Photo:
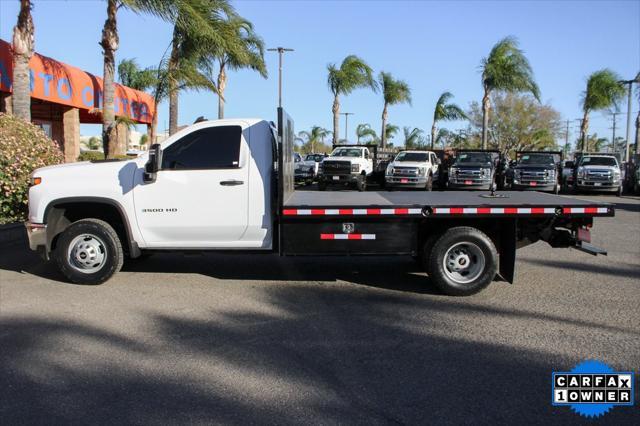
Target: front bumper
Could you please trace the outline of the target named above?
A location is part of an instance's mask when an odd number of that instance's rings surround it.
[[[311,172],[297,173],[294,174],[294,181],[296,182],[300,182],[312,180],[314,179],[314,174],[312,170]]]
[[[514,181],[512,184],[512,188],[518,190],[529,190],[545,192],[546,191],[554,191],[556,187],[556,182],[535,182],[533,185],[529,182],[524,183],[522,182],[518,182]]]
[[[486,189],[490,187],[492,181],[488,180],[483,181],[473,180],[450,179],[448,183],[448,187],[454,189],[458,188],[459,189]]]
[[[410,187],[422,188],[426,186],[427,182],[427,177],[408,177],[387,175],[385,178],[385,183],[387,186]]]
[[[606,191],[608,192],[613,191],[617,191],[620,187],[622,181],[612,182],[599,182],[587,181],[582,179],[578,179],[576,187],[580,190],[591,191]]]
[[[26,222],[25,225],[27,233],[29,244],[30,249],[34,251],[40,251],[46,249],[46,224],[42,224],[29,222]]]
[[[360,175],[358,174],[350,174],[346,175],[320,175],[318,180],[328,184],[341,184],[356,183]]]

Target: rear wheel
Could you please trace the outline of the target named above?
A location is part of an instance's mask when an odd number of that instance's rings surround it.
[[[449,295],[458,296],[465,296],[477,293],[488,286],[494,278],[497,272],[498,255],[495,246],[489,237],[479,230],[471,227],[456,227],[450,229],[437,239],[429,251],[426,268],[432,281],[440,290]]]
[[[106,281],[122,268],[124,256],[120,240],[115,230],[107,222],[96,219],[83,219],[72,224],[63,232],[58,240],[53,256],[59,269],[70,281],[80,284],[100,284]]]

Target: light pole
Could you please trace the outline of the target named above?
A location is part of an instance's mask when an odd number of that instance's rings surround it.
[[[640,71],[633,80],[622,80],[618,82],[621,84],[626,84],[628,87],[628,100],[627,123],[626,139],[625,154],[625,161],[628,162],[629,160],[629,152],[631,133],[631,120],[632,98],[632,89],[634,83],[640,83]]]
[[[354,115],[354,113],[348,112],[343,112],[345,113],[340,113],[340,114],[345,116],[345,138],[347,145],[348,143],[348,116],[350,115]]]
[[[278,94],[279,100],[278,105],[281,109],[282,105],[282,74],[283,56],[284,52],[289,52],[294,51],[294,49],[281,47],[271,48],[267,49],[269,51],[277,51],[279,55],[279,73],[278,90]]]

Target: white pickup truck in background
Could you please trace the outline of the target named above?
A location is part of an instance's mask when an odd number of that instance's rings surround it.
[[[426,189],[424,190],[431,191],[433,187],[434,177],[437,173],[440,162],[434,152],[428,151],[412,151],[408,150],[399,152],[387,167],[385,175],[385,186],[388,188],[401,187]]]
[[[355,185],[358,190],[362,191],[366,190],[367,182],[367,177],[373,173],[373,159],[368,147],[361,146],[354,146],[340,145],[335,147],[331,154],[320,163],[320,174],[318,178],[318,187],[323,192],[329,185]]]

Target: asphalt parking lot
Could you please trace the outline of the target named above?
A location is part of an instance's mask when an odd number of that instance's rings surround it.
[[[466,298],[450,298],[437,293],[412,259],[362,258],[282,259],[272,255],[255,256],[162,254],[129,264],[113,280],[95,287],[67,284],[56,270],[28,251],[23,242],[0,247],[0,418],[3,424],[50,423],[126,423],[149,424],[195,423],[336,423],[359,424],[531,423],[562,424],[581,422],[582,418],[567,408],[550,406],[551,371],[567,371],[584,359],[599,359],[617,370],[640,370],[640,197],[579,196],[618,204],[616,217],[596,219],[593,244],[606,248],[610,255],[596,257],[571,249],[553,249],[541,242],[518,251],[516,285],[497,281],[481,294]],[[615,408],[600,420],[609,424],[640,424],[640,406]]]

